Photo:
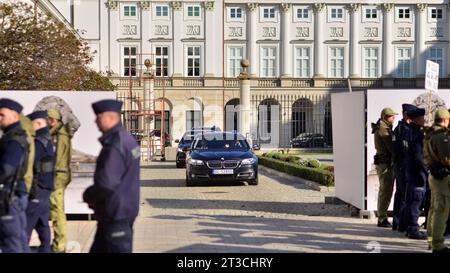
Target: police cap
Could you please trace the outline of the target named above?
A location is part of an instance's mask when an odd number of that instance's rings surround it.
[[[96,115],[97,115],[104,112],[116,112],[120,114],[123,103],[122,101],[113,100],[111,99],[106,99],[108,100],[103,100],[96,102],[92,104],[92,107]]]
[[[407,112],[407,114],[410,118],[414,118],[418,117],[426,115],[425,114],[425,109],[421,108],[417,108],[417,106],[415,109]]]
[[[47,119],[48,116],[47,111],[36,111],[26,116],[31,120],[33,120],[41,118],[42,119]]]
[[[17,102],[13,100],[5,98],[1,99],[0,100],[0,108],[6,108],[14,111],[18,113],[21,113],[22,109],[23,111],[23,106]]]
[[[417,107],[411,104],[402,104],[402,111],[404,112],[408,112],[417,108]]]

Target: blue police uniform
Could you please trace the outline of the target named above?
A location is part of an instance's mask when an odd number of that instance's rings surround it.
[[[405,172],[404,180],[405,178],[405,206],[402,217],[402,222],[407,226],[406,230],[408,237],[415,239],[426,239],[426,236],[419,233],[420,226],[419,226],[418,222],[421,212],[422,205],[424,201],[426,188],[426,183],[428,176],[428,172],[424,162],[423,147],[424,134],[421,127],[415,124],[411,124],[411,140],[409,144],[409,149],[404,160]],[[419,116],[425,115],[425,110],[418,108],[408,113],[409,116],[413,118]]]
[[[139,194],[140,184],[139,180],[140,164],[140,156],[139,147],[133,136],[127,132],[120,122],[114,127],[108,131],[99,139],[102,145],[102,149],[97,159],[94,177],[94,185],[88,188],[83,195],[84,201],[89,204],[94,211],[98,221],[97,230],[94,241],[90,251],[92,253],[104,252],[111,253],[115,252],[128,253],[132,252],[133,225],[139,210]],[[113,100],[105,100],[93,104],[94,111],[97,114],[107,111],[112,111],[119,112],[123,103]]]
[[[28,200],[27,190],[24,177],[27,167],[29,149],[29,145],[25,131],[21,127],[20,123],[16,122],[3,129],[3,135],[0,141],[0,252],[7,253],[16,253],[29,252],[28,243],[25,232],[26,220],[25,210],[27,206]],[[23,107],[16,102],[8,99],[0,99],[0,108],[7,108],[20,113]]]
[[[26,231],[28,240],[29,242],[33,229],[37,231],[41,244],[37,251],[40,253],[51,253],[51,234],[49,225],[50,203],[50,196],[54,188],[54,166],[55,154],[53,145],[48,127],[44,127],[36,131],[35,144],[35,154],[33,170],[33,181],[29,196],[29,203],[26,211],[27,219],[27,226]],[[29,115],[29,119],[33,120],[37,118],[47,118],[47,114],[46,111],[38,111]]]
[[[396,230],[397,228],[401,231],[406,231],[407,226],[401,221],[403,212],[405,205],[405,168],[405,157],[409,150],[409,144],[411,140],[411,129],[410,125],[403,120],[400,120],[397,126],[394,130],[394,170],[396,185],[396,190],[394,195],[393,214],[393,229]],[[413,110],[417,108],[416,106],[409,104],[402,104],[402,110],[404,113]]]

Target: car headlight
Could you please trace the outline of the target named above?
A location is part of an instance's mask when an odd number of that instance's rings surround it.
[[[181,148],[177,148],[177,152],[183,152],[183,149]]]
[[[257,162],[256,161],[254,158],[246,158],[248,159],[243,159],[241,163],[243,165],[251,165]]]
[[[189,158],[188,160],[188,164],[190,164],[196,166],[200,166],[204,164],[202,160],[200,160]]]

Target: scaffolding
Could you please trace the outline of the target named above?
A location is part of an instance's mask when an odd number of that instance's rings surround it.
[[[123,114],[124,125],[127,129],[136,139],[140,145],[141,151],[141,161],[147,162],[159,159],[164,162],[166,158],[165,148],[170,142],[170,135],[165,127],[165,82],[167,75],[164,71],[167,71],[164,62],[155,62],[157,56],[153,53],[139,53],[129,50],[128,55],[128,67],[124,61],[124,74],[129,77],[129,89],[124,99],[125,105],[125,110]],[[155,81],[161,88],[159,96],[155,89]]]

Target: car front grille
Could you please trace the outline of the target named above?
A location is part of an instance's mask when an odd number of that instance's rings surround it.
[[[211,161],[207,161],[207,166],[211,169],[222,169],[220,168],[229,169],[233,169],[239,166],[239,161],[237,160],[227,160],[223,161],[217,160],[209,160]]]

